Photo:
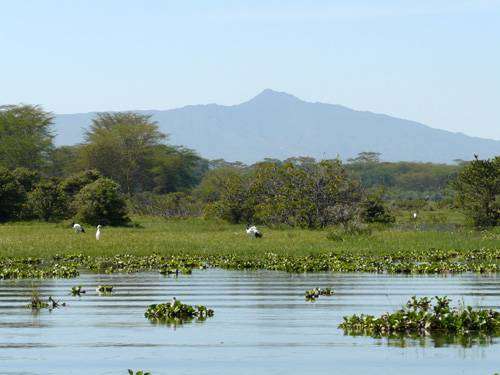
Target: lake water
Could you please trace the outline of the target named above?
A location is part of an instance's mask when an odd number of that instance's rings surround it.
[[[412,295],[427,296],[446,295],[477,307],[500,309],[500,277],[465,274],[454,276],[412,276],[322,273],[297,275],[267,271],[229,271],[210,269],[194,271],[192,275],[174,278],[152,273],[102,275],[84,274],[76,279],[0,281],[0,374],[127,374],[127,368],[149,370],[154,374],[366,374],[493,374],[500,371],[500,346],[498,337],[486,345],[477,345],[467,348],[454,344],[440,344],[429,338],[424,340],[406,340],[403,347],[399,341],[345,336],[337,326],[345,315],[356,313],[378,314],[397,309]],[[151,324],[143,315],[148,304],[168,301],[173,296],[189,304],[203,304],[215,310],[215,316],[203,322],[194,322],[175,327]],[[50,312],[46,309],[35,315],[26,307],[33,285],[38,285],[43,296],[64,300],[67,306]],[[334,287],[336,294],[311,303],[304,300],[304,290],[316,287]],[[110,296],[98,296],[94,288],[99,284],[113,284],[116,291]],[[71,286],[82,284],[88,293],[80,297],[70,297]]]

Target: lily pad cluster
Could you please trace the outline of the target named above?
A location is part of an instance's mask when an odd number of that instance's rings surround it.
[[[339,326],[346,334],[357,335],[367,335],[377,337],[412,336],[426,336],[434,334],[447,335],[460,335],[481,334],[500,336],[500,312],[489,309],[474,309],[469,306],[451,307],[451,300],[446,297],[435,297],[431,299],[424,297],[420,299],[414,296],[406,304],[403,308],[393,313],[386,313],[378,317],[363,314],[344,317],[344,321]]]
[[[174,300],[166,303],[149,305],[144,315],[149,319],[156,322],[163,322],[176,321],[180,322],[187,321],[197,318],[199,320],[203,320],[214,315],[214,311],[202,305],[197,305],[193,306],[184,304],[179,300]]]
[[[319,288],[313,288],[315,289],[308,290],[305,292],[305,296],[306,300],[313,301],[315,300],[321,296],[330,296],[334,294],[334,291],[330,288],[323,288],[325,289]]]

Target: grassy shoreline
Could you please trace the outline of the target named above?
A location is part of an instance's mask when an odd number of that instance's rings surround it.
[[[44,260],[44,266],[52,266],[58,262],[76,268],[80,267],[102,269],[98,264],[108,264],[111,272],[158,268],[169,262],[197,265],[207,263],[213,266],[236,269],[249,268],[262,268],[296,272],[329,270],[343,272],[359,271],[372,272],[439,273],[472,271],[479,272],[498,272],[500,268],[500,227],[487,231],[475,231],[467,228],[450,231],[417,230],[418,224],[413,230],[392,228],[378,229],[369,234],[348,237],[341,241],[328,240],[329,230],[274,229],[263,228],[264,238],[259,240],[248,238],[242,226],[210,220],[194,219],[166,221],[158,218],[140,217],[135,219],[139,226],[127,228],[104,228],[100,242],[95,240],[95,229],[88,227],[86,234],[75,234],[67,223],[11,223],[0,225],[0,268],[9,269],[27,263],[24,259],[28,257]],[[126,270],[113,263],[124,262],[129,262]],[[39,267],[29,263],[22,268]],[[79,256],[66,259],[70,254]],[[123,260],[120,255],[129,256]],[[61,254],[62,258],[54,257]]]

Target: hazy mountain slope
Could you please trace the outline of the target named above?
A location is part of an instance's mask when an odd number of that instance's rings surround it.
[[[265,89],[261,94],[246,102],[235,106],[198,105],[163,111],[137,111],[153,115],[163,131],[170,134],[170,143],[185,145],[196,150],[203,156],[211,159],[220,158],[252,162],[268,157],[283,158],[302,155],[320,158],[329,158],[338,155],[345,159],[363,151],[381,151],[383,160],[394,161],[405,160],[414,161],[450,162],[454,159],[471,159],[474,153],[478,153],[482,158],[500,154],[500,141],[477,138],[432,128],[419,123],[374,113],[357,111],[337,105],[305,102],[291,95]],[[83,128],[89,125],[93,113],[80,114],[56,115],[57,144],[73,144],[81,141]]]

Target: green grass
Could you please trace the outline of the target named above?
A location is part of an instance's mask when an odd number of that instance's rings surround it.
[[[233,225],[217,221],[200,219],[175,220],[167,221],[159,218],[135,217],[135,221],[139,227],[119,228],[103,227],[101,241],[95,241],[95,229],[87,226],[85,234],[75,234],[67,223],[44,223],[38,222],[0,224],[0,258],[11,257],[34,257],[47,258],[57,254],[69,254],[80,253],[91,256],[112,256],[116,254],[147,255],[155,253],[162,255],[186,254],[199,256],[232,254],[244,258],[256,258],[270,251],[279,255],[300,256],[333,252],[338,254],[361,255],[389,255],[401,251],[426,251],[430,249],[462,251],[469,251],[485,248],[497,251],[500,247],[500,228],[482,232],[464,228],[452,231],[422,231],[407,228],[403,230],[397,228],[377,230],[368,235],[348,237],[343,241],[333,241],[326,238],[329,230],[275,229],[263,228],[264,239],[251,239],[245,234],[244,225]],[[419,223],[414,226],[418,229]]]

